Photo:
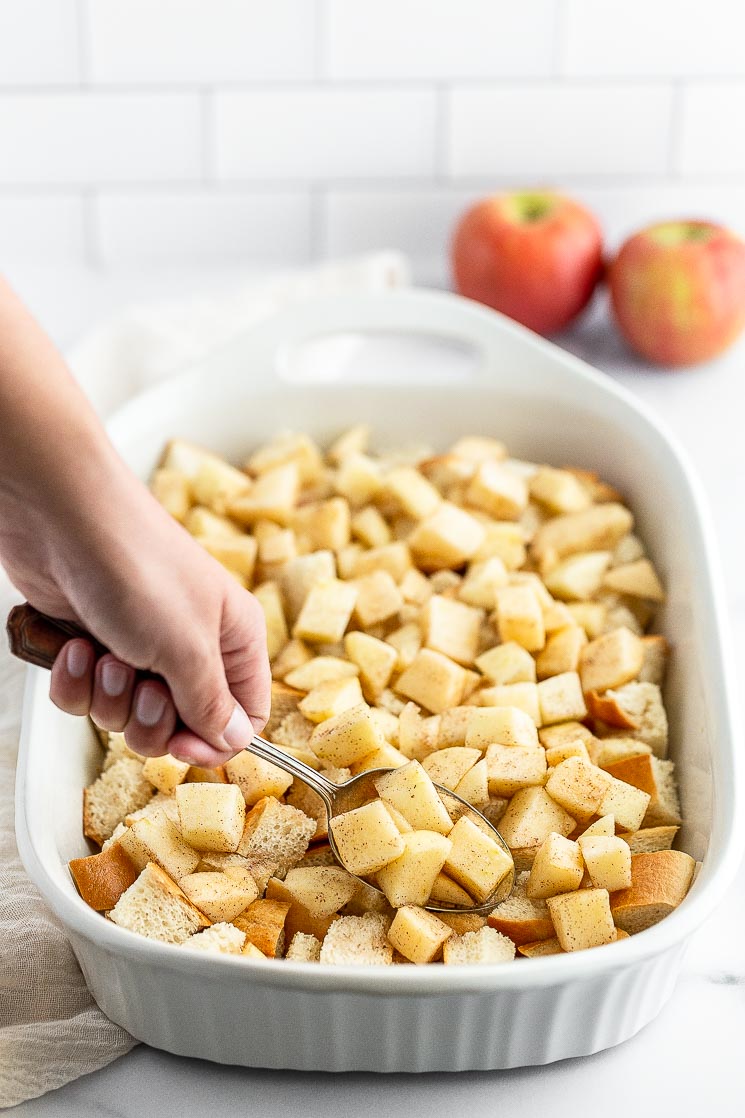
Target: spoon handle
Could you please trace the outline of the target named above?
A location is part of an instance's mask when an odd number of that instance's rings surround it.
[[[85,638],[95,644],[97,656],[108,651],[87,632],[73,623],[52,618],[40,612],[28,603],[13,607],[8,617],[7,632],[11,652],[19,659],[43,668],[51,669],[57,656],[66,642],[75,637]],[[306,783],[323,799],[330,808],[336,786],[310,767],[260,736],[256,736],[247,748],[250,752],[275,765]]]

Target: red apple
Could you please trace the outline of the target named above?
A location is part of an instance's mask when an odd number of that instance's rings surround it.
[[[656,363],[672,366],[689,365],[708,360],[725,350],[745,328],[745,242],[723,227],[710,222],[681,220],[656,224],[638,233],[625,242],[610,268],[609,279],[611,303],[620,331],[630,345],[644,357]]]
[[[503,193],[481,200],[465,213],[456,228],[451,247],[451,256],[455,288],[459,293],[484,303],[542,334],[551,334],[566,326],[588,303],[602,271],[602,238],[600,226],[593,214],[571,199],[549,191]]]

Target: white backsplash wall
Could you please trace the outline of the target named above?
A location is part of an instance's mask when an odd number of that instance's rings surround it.
[[[711,216],[745,231],[745,4],[741,0],[0,0],[0,269],[28,262],[116,267],[240,264],[273,267],[382,247],[398,247],[411,255],[419,280],[444,282],[447,235],[457,214],[471,200],[500,186],[552,184],[571,192],[598,211],[612,245],[640,225],[663,216]]]

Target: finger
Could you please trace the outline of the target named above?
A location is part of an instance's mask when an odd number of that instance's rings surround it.
[[[149,757],[161,756],[168,752],[168,743],[174,732],[177,719],[176,710],[167,686],[158,680],[145,680],[137,684],[134,693],[130,717],[126,724],[124,731],[126,744],[136,752]]]
[[[258,601],[250,594],[238,587],[236,592],[230,595],[226,603],[223,621],[222,646],[225,674],[231,692],[248,715],[255,733],[260,733],[269,717],[271,701],[271,670],[267,651],[266,628],[264,612]]]
[[[57,656],[51,672],[50,697],[55,705],[68,713],[76,715],[86,715],[90,712],[93,684],[95,654],[91,642],[84,639],[77,638],[67,642]]]
[[[168,683],[179,716],[195,737],[222,754],[221,761],[225,760],[251,741],[254,731],[250,720],[229,689],[218,644],[216,640],[214,648],[199,647],[181,648],[178,662],[167,667],[161,672]]]
[[[135,682],[135,670],[112,655],[108,653],[99,659],[95,669],[92,698],[90,713],[94,722],[102,728],[111,731],[122,731],[129,721]]]
[[[216,768],[229,760],[232,754],[216,749],[188,730],[179,730],[170,740],[168,744],[168,750],[175,758],[203,768]]]

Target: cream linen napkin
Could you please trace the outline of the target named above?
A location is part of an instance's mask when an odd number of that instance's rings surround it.
[[[13,794],[24,668],[7,653],[4,640],[0,640],[0,945],[0,1107],[8,1107],[43,1094],[115,1060],[138,1042],[104,1016],[92,999],[64,931],[24,873],[14,841]],[[382,289],[404,285],[408,279],[407,262],[397,253],[385,252],[275,277],[225,295],[133,310],[85,339],[70,356],[70,363],[100,414],[105,415],[129,396],[206,354],[282,305],[322,293]],[[4,618],[18,597],[0,568],[0,619]]]

